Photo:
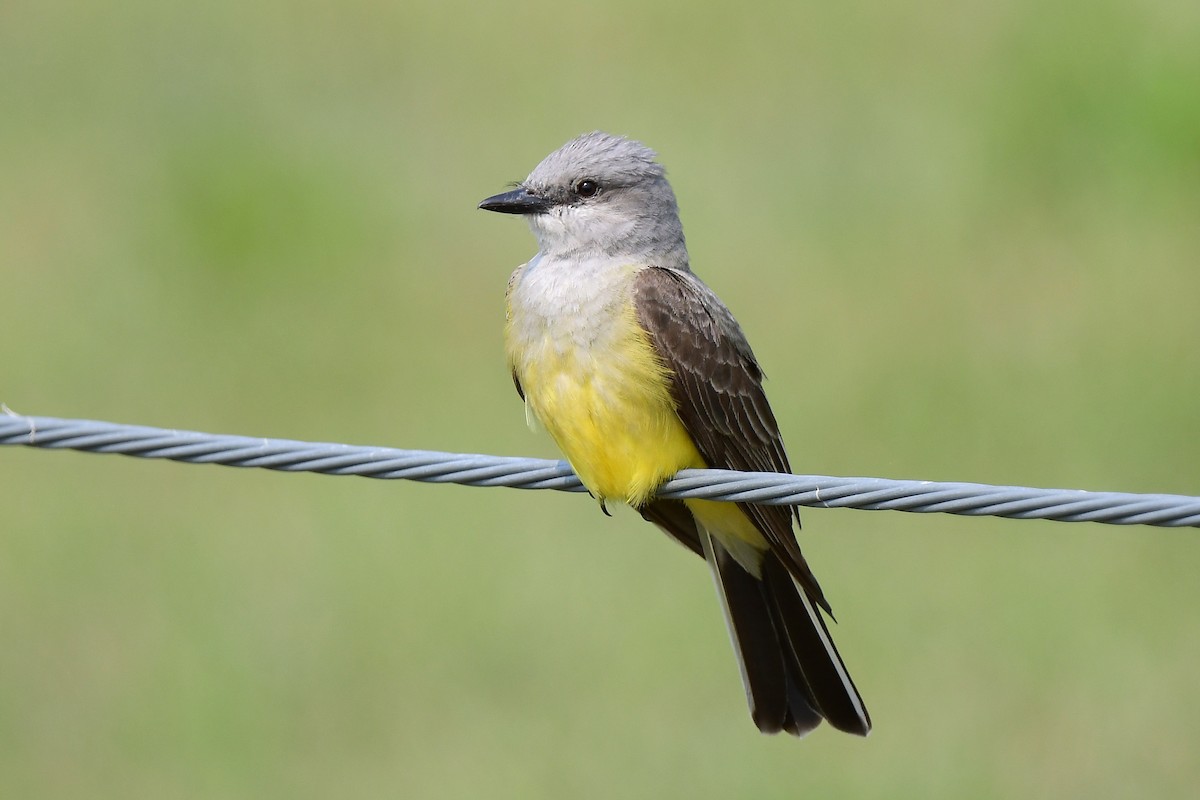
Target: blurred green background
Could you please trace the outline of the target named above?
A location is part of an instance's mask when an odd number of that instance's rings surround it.
[[[502,294],[509,271],[535,250],[524,224],[474,209],[572,135],[598,128],[638,137],[660,151],[678,193],[695,267],[738,314],[771,378],[768,387],[798,471],[1200,494],[1200,5],[1191,2],[601,3],[8,2],[0,10],[0,400],[20,412],[245,434],[500,454],[555,455],[549,441],[528,431],[501,357]],[[803,544],[842,622],[834,632],[877,723],[865,742],[824,728],[805,741],[759,736],[750,721],[711,585],[701,565],[627,511],[607,520],[583,496],[295,476],[5,447],[0,463],[0,796],[16,798],[601,797],[1183,797],[1200,784],[1200,543],[1194,531],[808,510]]]

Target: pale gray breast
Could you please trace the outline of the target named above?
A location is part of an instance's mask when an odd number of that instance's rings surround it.
[[[628,303],[632,277],[642,266],[608,260],[567,261],[538,255],[525,267],[515,281],[510,296],[512,315],[510,334],[517,346],[531,348],[531,358],[548,346],[561,353],[571,350],[588,350],[609,345],[620,332],[619,326]]]

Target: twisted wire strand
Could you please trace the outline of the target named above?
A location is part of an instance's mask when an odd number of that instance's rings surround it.
[[[100,421],[20,416],[10,412],[0,416],[0,445],[19,445],[242,467],[440,483],[583,492],[584,488],[566,461],[359,446],[181,431]],[[670,499],[697,498],[767,504],[951,514],[1130,525],[1137,524],[1170,527],[1200,527],[1200,497],[1052,489],[963,483],[686,469],[662,487],[658,496]]]

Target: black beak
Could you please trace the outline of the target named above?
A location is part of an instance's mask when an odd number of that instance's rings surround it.
[[[547,211],[552,205],[547,199],[524,187],[490,197],[482,201],[478,207],[483,210],[511,214],[538,214]]]

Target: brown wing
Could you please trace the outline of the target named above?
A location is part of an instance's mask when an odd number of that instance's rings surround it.
[[[672,393],[677,412],[708,466],[719,469],[791,473],[775,417],[762,390],[763,374],[737,322],[713,292],[691,273],[650,266],[637,274],[633,289],[633,300],[639,323],[648,332],[660,358],[672,374]],[[771,548],[813,600],[829,612],[829,606],[796,543],[792,522],[799,523],[798,511],[789,507],[738,503],[768,542]]]
[[[506,323],[510,320],[512,315],[511,302],[511,295],[513,287],[528,264],[523,264],[514,270],[509,279],[506,286],[505,297],[505,305]],[[515,369],[511,369],[511,376],[516,390],[522,401],[525,401],[525,394]]]

